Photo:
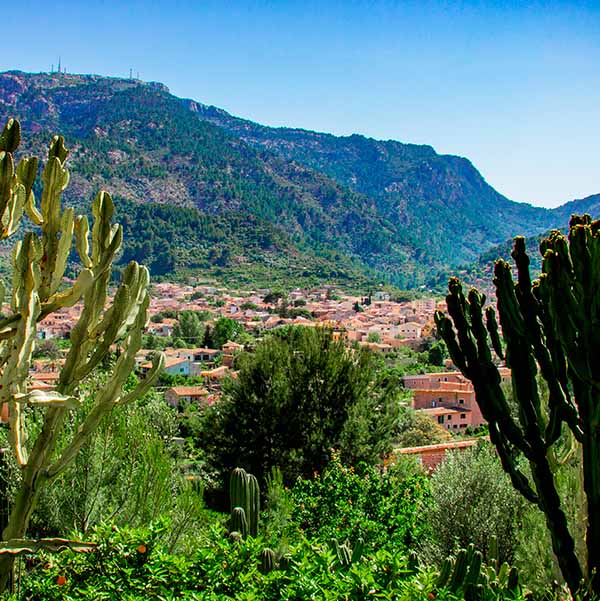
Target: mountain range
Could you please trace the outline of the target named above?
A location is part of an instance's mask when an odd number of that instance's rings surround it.
[[[268,127],[230,115],[218,108],[173,96],[163,84],[91,75],[9,72],[0,73],[0,120],[20,118],[24,135],[23,153],[43,156],[51,135],[61,133],[70,149],[71,182],[65,196],[69,202],[87,208],[94,193],[103,187],[114,196],[127,241],[121,261],[135,258],[149,265],[154,275],[169,277],[201,273],[211,274],[245,284],[287,284],[329,281],[350,285],[381,281],[404,287],[416,287],[434,281],[439,272],[475,262],[492,247],[519,233],[532,237],[553,227],[566,227],[570,213],[587,212],[600,215],[600,194],[573,201],[551,210],[509,200],[488,185],[476,168],[466,158],[437,154],[431,146],[376,140],[359,135],[341,137],[299,129]]]

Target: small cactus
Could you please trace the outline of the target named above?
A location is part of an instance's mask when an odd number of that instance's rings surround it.
[[[261,551],[260,557],[260,569],[263,574],[266,574],[276,569],[277,569],[277,560],[276,553],[272,549],[266,548]]]
[[[504,562],[498,571],[491,565],[483,565],[483,554],[476,550],[472,544],[466,549],[460,549],[457,553],[456,558],[446,558],[442,565],[436,581],[436,588],[441,589],[446,588],[451,592],[456,594],[462,591],[467,601],[477,601],[485,597],[486,591],[509,591],[513,593],[518,590],[518,572],[516,568],[511,568]]]
[[[248,530],[247,534],[254,537],[258,536],[258,525],[260,510],[260,491],[256,477],[241,468],[235,468],[230,477],[230,504],[232,513],[235,507],[240,507],[244,509],[248,525]]]
[[[242,507],[234,507],[231,513],[230,521],[231,531],[233,532],[237,532],[243,536],[247,536],[248,532],[248,523],[245,511]]]

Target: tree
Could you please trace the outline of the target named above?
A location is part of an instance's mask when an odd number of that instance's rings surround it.
[[[285,293],[281,291],[272,291],[267,293],[263,299],[263,302],[267,304],[271,304],[276,305],[278,302],[286,297]]]
[[[15,171],[13,154],[20,144],[20,124],[11,119],[0,136],[0,239],[6,239],[16,232],[24,211],[39,230],[27,232],[15,245],[13,256],[13,286],[10,315],[0,321],[0,351],[3,367],[0,379],[0,403],[8,403],[11,446],[22,476],[2,537],[4,548],[10,549],[13,541],[24,537],[32,514],[44,489],[72,464],[80,450],[114,406],[127,404],[143,395],[156,379],[164,362],[162,355],[157,355],[149,375],[132,390],[125,392],[124,386],[135,365],[135,357],[141,345],[142,333],[148,318],[148,271],[133,261],[123,270],[121,281],[110,306],[106,307],[112,263],[122,243],[122,228],[111,223],[114,207],[111,197],[103,191],[97,195],[92,205],[93,223],[90,246],[87,216],[75,216],[73,208],[61,209],[61,195],[70,180],[65,164],[68,153],[62,137],[55,136],[51,141],[46,164],[42,174],[41,210],[36,207],[33,190],[37,174],[38,158],[22,158]],[[81,301],[83,305],[81,316],[71,333],[71,345],[54,392],[27,391],[27,381],[39,321],[61,308],[71,306]],[[65,425],[79,404],[79,388],[107,356],[114,344],[120,351],[105,384],[98,391],[92,407],[78,430],[66,441],[63,436]],[[73,240],[83,267],[75,282],[62,291],[61,286]],[[0,559],[0,592],[7,587],[15,555],[3,554]],[[37,420],[42,425],[31,439],[27,438],[29,420]]]
[[[381,335],[377,332],[370,332],[367,336],[367,342],[370,343],[380,343],[381,341]]]
[[[310,476],[314,470],[321,470],[329,461],[332,448],[340,448],[344,460],[374,462],[391,450],[391,436],[396,416],[398,384],[395,380],[378,381],[376,372],[377,358],[370,351],[354,351],[345,347],[342,341],[335,340],[331,331],[326,329],[295,327],[274,335],[257,345],[254,353],[241,354],[238,358],[238,377],[225,382],[222,402],[208,410],[205,427],[210,436],[200,438],[216,467],[224,474],[237,465],[261,478],[277,465],[282,471],[286,482],[293,482],[299,475]]]
[[[445,358],[448,356],[447,350],[445,345],[442,341],[438,341],[433,343],[428,350],[428,364],[438,366],[443,366]]]
[[[31,357],[36,358],[45,357],[52,360],[56,360],[60,358],[60,350],[57,344],[54,340],[48,339],[50,340],[40,340],[36,341],[35,347]]]
[[[485,306],[485,296],[472,288],[465,299],[460,282],[455,278],[450,279],[447,305],[450,318],[438,312],[435,317],[438,331],[446,343],[454,364],[472,381],[482,413],[489,424],[490,437],[516,489],[543,512],[563,577],[574,596],[585,580],[585,591],[600,596],[600,373],[597,359],[600,354],[600,223],[586,215],[571,217],[568,239],[556,230],[541,242],[542,275],[532,284],[524,238],[516,237],[512,253],[519,279],[514,283],[509,265],[501,259],[494,265],[497,307],[505,348],[502,343],[494,309]],[[576,553],[576,530],[570,527],[554,477],[564,438],[576,440],[582,451],[583,488],[586,497],[588,524],[586,536],[587,559],[586,566]],[[512,404],[502,389],[500,375],[489,346],[512,370]],[[539,393],[538,374],[545,380],[548,392],[546,399]],[[530,475],[520,467],[523,459],[529,464]]]
[[[182,311],[178,316],[177,320],[173,327],[172,336],[173,339],[180,339],[184,341],[184,346],[188,347],[201,345],[204,339],[205,329],[197,313],[193,311]]]
[[[239,341],[244,339],[246,333],[243,327],[240,323],[233,319],[225,317],[222,317],[217,320],[212,328],[207,327],[204,340],[204,347],[220,349],[227,341]]]
[[[524,509],[524,500],[514,489],[490,444],[481,441],[472,449],[450,452],[433,474],[431,480],[432,503],[427,512],[427,518],[430,525],[434,559],[440,562],[460,548],[467,548],[471,543],[487,557],[490,541],[494,536],[497,540],[500,563],[513,561],[517,543],[517,535]]]
[[[452,439],[452,435],[429,416],[423,413],[406,407],[401,413],[394,431],[394,442],[401,447],[410,447],[430,445],[444,443]]]

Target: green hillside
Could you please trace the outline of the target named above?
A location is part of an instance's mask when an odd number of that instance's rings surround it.
[[[22,152],[44,155],[50,135],[63,133],[71,150],[71,183],[65,197],[75,205],[86,206],[97,189],[108,189],[122,206],[131,232],[124,255],[150,262],[154,274],[171,277],[205,271],[241,281],[288,280],[378,280],[406,287],[427,284],[435,273],[475,261],[486,250],[519,232],[530,236],[567,221],[565,215],[583,206],[596,212],[598,197],[576,201],[553,211],[510,201],[491,188],[466,158],[438,155],[431,147],[368,139],[361,136],[340,137],[296,129],[270,128],[230,116],[222,110],[172,96],[162,84],[89,75],[29,74],[14,71],[0,74],[0,121],[14,116],[21,120],[27,145]]]

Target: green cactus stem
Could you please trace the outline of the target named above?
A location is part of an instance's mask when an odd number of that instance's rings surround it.
[[[245,511],[242,507],[234,507],[231,513],[230,520],[230,530],[233,532],[239,532],[243,537],[247,536],[248,532],[248,524],[247,517]]]
[[[480,409],[489,424],[490,437],[515,488],[529,501],[536,504],[544,514],[561,571],[574,596],[583,584],[593,594],[600,595],[600,374],[597,358],[600,353],[600,222],[586,215],[571,217],[568,238],[555,230],[541,242],[542,275],[532,282],[529,272],[529,261],[523,237],[515,238],[512,254],[518,279],[513,281],[510,266],[500,259],[494,269],[499,325],[494,308],[485,306],[485,297],[474,289],[464,296],[460,282],[455,278],[450,279],[447,300],[449,317],[438,311],[435,318],[438,331],[446,343],[454,363],[473,384]],[[587,548],[587,564],[582,566],[575,552],[575,541],[566,519],[554,477],[554,471],[562,459],[555,443],[566,436],[569,442],[567,457],[577,443],[581,445],[583,461],[583,484],[587,505],[588,525],[584,543]],[[512,410],[500,385],[501,378],[492,351],[511,368],[513,396],[518,409]],[[537,382],[538,374],[547,382],[548,396],[542,399]],[[531,477],[519,468],[523,459],[529,463]]]
[[[266,548],[261,551],[260,557],[260,571],[264,574],[271,572],[277,568],[277,562],[276,553],[272,549]]]
[[[260,512],[260,491],[256,477],[241,468],[235,468],[230,477],[230,504],[232,512],[235,507],[243,507],[248,523],[248,534],[253,537],[258,536],[258,524]]]
[[[69,181],[69,173],[66,164],[68,153],[62,137],[56,135],[51,141],[42,177],[42,188],[39,208],[33,191],[38,169],[38,158],[22,158],[16,167],[13,154],[20,144],[21,130],[18,121],[10,119],[0,136],[0,239],[6,239],[16,232],[25,213],[38,229],[24,233],[22,240],[15,243],[12,255],[13,273],[9,315],[0,320],[0,404],[8,404],[11,447],[21,471],[21,482],[2,533],[3,544],[24,538],[31,515],[45,486],[67,468],[104,418],[115,405],[129,403],[146,393],[158,376],[164,364],[164,357],[160,354],[155,357],[151,370],[132,392],[124,392],[124,384],[135,368],[135,357],[142,344],[142,334],[148,319],[148,271],[132,261],[123,272],[121,283],[112,302],[108,304],[108,288],[113,261],[122,244],[122,227],[112,222],[115,207],[109,194],[100,191],[92,204],[94,222],[90,236],[87,218],[75,215],[73,208],[62,209],[61,196]],[[71,333],[71,347],[59,376],[56,390],[49,393],[27,391],[27,381],[38,324],[43,318],[60,309],[79,303],[83,304],[81,316]],[[78,431],[58,450],[58,442],[63,440],[63,425],[71,412],[79,406],[79,385],[101,362],[114,344],[120,348],[119,357]],[[65,271],[74,240],[83,267],[75,282],[63,288]],[[35,440],[27,440],[28,406],[34,406],[43,413],[41,428]],[[0,593],[6,589],[14,560],[14,553],[0,553]],[[4,286],[0,286],[0,298],[4,299]]]

